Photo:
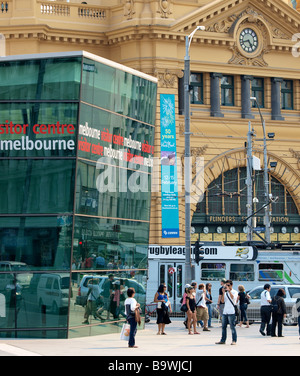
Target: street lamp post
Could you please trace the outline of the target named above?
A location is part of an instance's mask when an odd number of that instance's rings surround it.
[[[198,26],[190,35],[185,37],[185,47],[184,70],[184,103],[185,125],[185,151],[184,158],[185,156],[184,169],[185,193],[185,284],[190,283],[192,279],[191,256],[191,233],[190,210],[190,201],[191,179],[191,173],[190,166],[191,168],[190,157],[190,89],[190,61],[189,50],[194,34],[199,30],[205,30],[205,26]]]
[[[261,111],[258,103],[256,97],[250,97],[250,101],[251,100],[255,101],[256,104],[259,112],[263,130],[263,139],[264,145],[263,149],[264,161],[264,186],[265,204],[268,204],[270,200],[269,195],[269,185],[268,170],[267,151],[266,138],[265,125],[265,121],[261,113]],[[268,244],[271,242],[270,235],[270,220],[269,205],[266,205],[265,208],[265,239]]]
[[[252,195],[253,195],[252,173],[253,166],[252,155],[252,138],[254,134],[254,133],[251,129],[251,123],[250,120],[248,124],[249,128],[247,136],[247,177],[246,181],[247,187],[247,218],[248,216],[247,223],[247,241],[253,241],[252,221],[253,203],[253,199]]]

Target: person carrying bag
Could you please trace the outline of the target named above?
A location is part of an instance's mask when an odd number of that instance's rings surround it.
[[[135,344],[135,337],[137,330],[137,326],[138,322],[136,320],[136,311],[140,309],[140,304],[134,299],[135,293],[135,289],[133,288],[128,288],[127,293],[128,298],[126,299],[124,304],[125,306],[125,311],[127,322],[130,326],[130,331],[128,343],[128,347],[131,348],[138,348]],[[138,313],[137,316],[138,318]]]

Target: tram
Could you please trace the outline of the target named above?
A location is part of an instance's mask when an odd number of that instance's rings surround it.
[[[235,289],[237,290],[239,285],[243,285],[247,292],[253,288],[266,283],[273,284],[300,284],[300,251],[286,250],[257,250],[256,247],[234,246],[205,246],[201,248],[202,252],[201,259],[198,265],[194,262],[194,247],[191,247],[191,257],[193,269],[193,281],[200,283],[211,283],[213,299],[216,303],[220,286],[220,282],[223,278],[232,280]],[[180,301],[184,292],[185,258],[185,246],[166,246],[150,245],[148,251],[149,266],[146,298],[147,304],[152,303],[159,284],[165,283],[172,306],[173,312],[180,312]]]

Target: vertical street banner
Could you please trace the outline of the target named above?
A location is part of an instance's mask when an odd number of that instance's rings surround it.
[[[160,101],[161,137],[161,193],[162,197],[161,201],[162,215],[162,238],[179,238],[179,218],[178,195],[177,163],[176,144],[176,134],[175,111],[175,95],[165,94],[160,94]]]

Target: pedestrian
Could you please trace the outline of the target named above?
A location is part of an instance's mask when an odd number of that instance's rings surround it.
[[[192,286],[188,288],[188,293],[186,298],[186,302],[188,309],[187,313],[188,317],[187,323],[187,327],[190,335],[193,334],[193,332],[191,330],[192,325],[194,329],[194,335],[195,334],[200,334],[196,329],[197,320],[196,311],[196,302],[194,293],[194,289]]]
[[[192,286],[190,284],[186,284],[185,287],[185,288],[181,301],[181,308],[184,305],[186,305],[186,299],[188,292],[188,288]],[[187,329],[187,321],[188,317],[186,312],[185,315],[185,319],[183,323],[184,324],[186,329]]]
[[[221,301],[224,303],[224,306],[222,318],[222,336],[220,341],[215,344],[225,344],[227,337],[227,326],[229,323],[232,334],[232,341],[231,345],[236,345],[237,339],[237,334],[235,326],[236,315],[235,310],[235,306],[237,301],[238,293],[237,291],[233,289],[233,283],[231,280],[227,280],[224,285],[222,293],[223,293]]]
[[[221,287],[219,289],[219,293],[217,305],[217,308],[219,312],[220,319],[222,319],[223,311],[224,307],[224,303],[222,303],[223,291],[224,286],[226,282],[226,279],[224,278],[220,280]]]
[[[208,311],[209,316],[208,323],[208,328],[210,328],[212,327],[211,323],[212,319],[212,308],[211,303],[212,305],[213,301],[211,290],[212,286],[211,283],[207,283],[206,286],[206,304]]]
[[[172,323],[169,317],[169,312],[173,312],[172,311],[171,305],[166,291],[166,287],[163,283],[162,285],[160,285],[156,293],[154,298],[154,302],[157,303],[157,317],[158,331],[157,335],[166,335],[165,330],[165,325]]]
[[[296,299],[297,297],[296,304],[296,315],[298,315],[298,323],[299,337],[299,341],[300,339],[300,296],[299,296],[300,294],[297,294]]]
[[[238,288],[239,291],[237,301],[237,305],[239,302],[240,314],[240,322],[239,326],[242,327],[243,322],[246,322],[246,327],[249,328],[249,321],[247,316],[247,312],[248,304],[250,296],[246,293],[245,288],[243,285],[239,285]]]
[[[128,347],[132,348],[136,348],[139,347],[135,345],[135,337],[137,330],[137,323],[135,317],[135,310],[140,308],[140,304],[134,299],[135,293],[135,289],[133,288],[128,288],[127,290],[127,294],[128,298],[125,301],[124,306],[125,304],[125,309],[126,319],[130,326],[130,332],[129,336]]]
[[[89,315],[93,315],[95,319],[101,319],[102,321],[102,318],[97,309],[98,309],[98,304],[97,304],[100,298],[100,293],[99,280],[98,278],[94,279],[92,277],[88,283],[88,287],[89,289],[87,295],[87,301],[85,309],[84,318],[84,322],[83,320],[82,324],[89,324]]]
[[[271,306],[271,301],[272,301],[270,293],[272,287],[268,284],[264,284],[264,289],[261,294],[261,310],[260,308],[261,316],[261,324],[259,332],[264,336],[266,335],[265,331],[265,327],[267,327],[267,336],[271,335],[271,326],[270,324],[272,307]]]
[[[285,294],[285,290],[283,289],[279,289],[276,295],[273,297],[272,302],[272,320],[271,335],[272,337],[276,337],[276,333],[275,335],[277,324],[278,326],[278,337],[285,337],[282,335],[283,321],[285,316],[286,318],[287,312],[286,305],[284,299]]]
[[[104,308],[107,312],[107,316],[106,319],[108,320],[109,318],[111,307],[110,308],[111,302],[111,297],[113,290],[114,285],[113,287],[114,276],[113,274],[109,274],[103,285],[103,294],[102,292],[104,299]]]
[[[203,321],[204,324],[203,331],[210,331],[207,326],[208,324],[209,315],[208,314],[208,310],[206,304],[206,292],[205,285],[201,283],[198,288],[195,299],[196,301],[196,310],[197,322],[202,321]]]

